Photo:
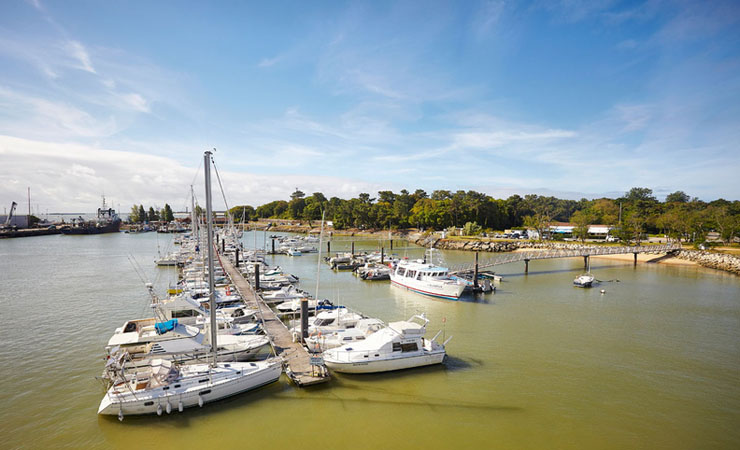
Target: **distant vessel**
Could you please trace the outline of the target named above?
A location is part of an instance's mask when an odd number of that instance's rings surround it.
[[[73,225],[63,227],[59,230],[64,234],[71,235],[114,233],[119,232],[121,224],[121,220],[115,210],[111,208],[106,208],[105,198],[103,196],[103,203],[101,208],[98,207],[96,219],[91,221],[85,221],[81,219],[77,221],[73,220]]]

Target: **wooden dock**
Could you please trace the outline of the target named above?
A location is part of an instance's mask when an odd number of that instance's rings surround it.
[[[323,365],[311,365],[311,358],[307,350],[299,342],[294,342],[291,333],[287,327],[254,289],[227,257],[219,255],[222,267],[248,306],[258,310],[263,320],[263,326],[276,354],[283,359],[286,373],[291,380],[299,387],[309,386],[329,381],[330,377],[329,370]]]

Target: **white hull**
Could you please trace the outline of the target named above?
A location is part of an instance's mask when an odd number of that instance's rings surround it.
[[[341,373],[373,373],[393,371],[442,363],[445,356],[445,351],[431,353],[425,353],[420,355],[405,357],[401,357],[363,361],[339,361],[324,357],[325,365],[333,371]]]
[[[137,415],[167,412],[167,404],[170,404],[170,411],[177,411],[180,407],[185,408],[199,405],[202,398],[202,403],[212,402],[269,384],[278,380],[282,372],[282,364],[278,361],[255,363],[231,363],[227,368],[225,364],[219,364],[213,375],[209,376],[207,365],[192,366],[186,370],[191,374],[167,385],[168,389],[160,387],[149,390],[131,392],[116,386],[110,388],[101,402],[98,414],[109,415]],[[199,369],[201,373],[191,373]]]
[[[434,297],[455,300],[459,298],[466,286],[460,283],[442,282],[410,279],[406,277],[400,277],[391,273],[391,281],[393,285],[410,290],[417,293]]]

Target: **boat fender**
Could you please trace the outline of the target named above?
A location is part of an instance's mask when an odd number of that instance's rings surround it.
[[[166,404],[166,409],[165,407],[167,414],[169,414],[171,413],[171,405],[169,401],[169,399]]]
[[[156,412],[158,416],[161,416],[162,414],[162,408],[160,403],[159,405],[158,403]]]
[[[183,412],[184,407],[183,406],[183,402],[180,400],[178,403],[178,410],[179,412]]]
[[[118,418],[118,420],[122,422],[124,418],[124,416],[122,410],[123,409],[119,409]]]
[[[198,402],[199,407],[202,407],[203,405],[203,398],[204,397],[200,396],[199,395]]]

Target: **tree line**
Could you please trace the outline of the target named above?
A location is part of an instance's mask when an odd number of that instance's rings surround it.
[[[640,242],[648,234],[664,234],[672,238],[692,242],[703,242],[708,232],[715,230],[723,241],[728,242],[740,235],[740,201],[717,200],[706,202],[680,191],[669,194],[664,201],[658,201],[650,188],[634,187],[617,199],[609,198],[570,200],[532,194],[523,196],[513,195],[505,199],[497,199],[475,191],[459,191],[436,190],[429,194],[420,188],[412,192],[379,191],[376,198],[365,192],[347,200],[336,197],[327,198],[320,191],[308,196],[299,189],[292,193],[289,200],[278,200],[256,207],[242,205],[229,209],[235,222],[247,221],[267,218],[312,221],[320,220],[324,210],[326,220],[332,221],[335,229],[357,228],[364,229],[395,229],[412,228],[441,230],[451,227],[465,227],[469,230],[499,230],[519,228],[531,228],[539,231],[540,236],[545,236],[554,222],[571,222],[575,227],[573,235],[585,240],[589,225],[600,224],[613,227],[612,234],[625,241]]]
[[[170,206],[166,203],[164,207],[161,210],[157,210],[151,206],[146,210],[143,205],[133,205],[129,214],[129,222],[134,223],[140,223],[160,221],[170,222],[174,220],[174,215]]]

